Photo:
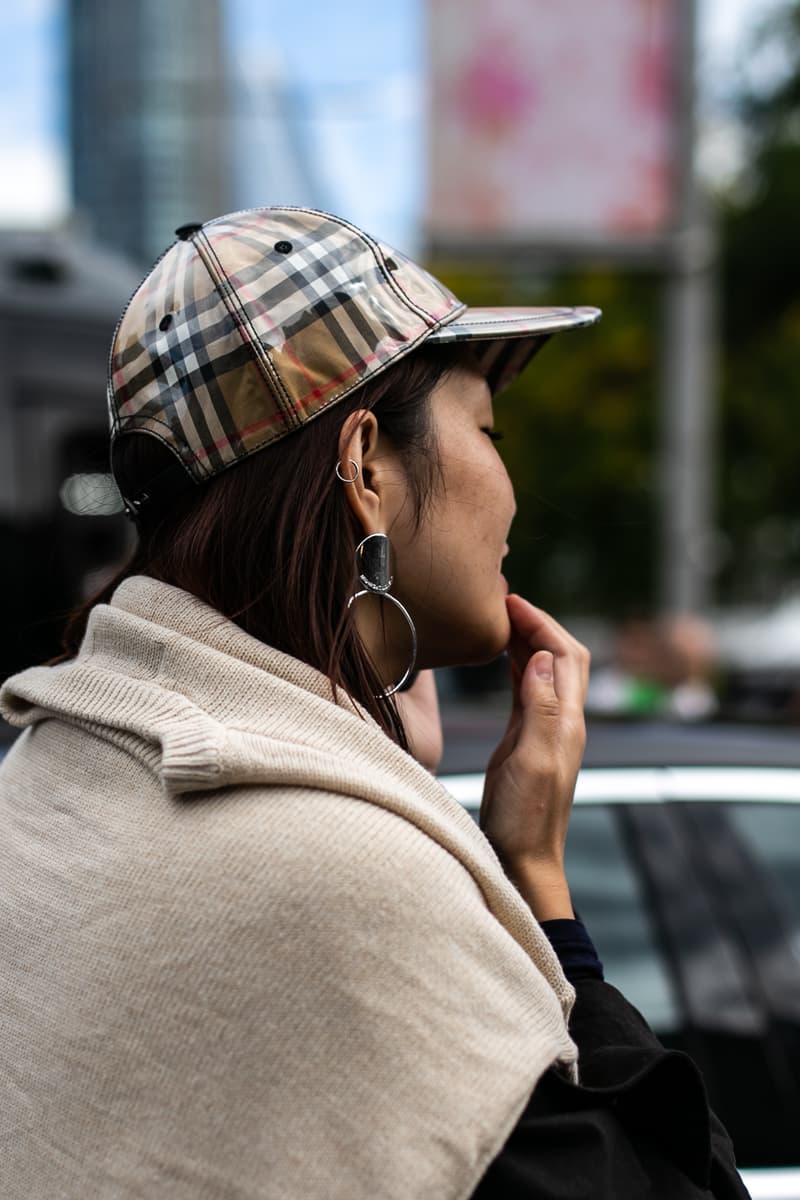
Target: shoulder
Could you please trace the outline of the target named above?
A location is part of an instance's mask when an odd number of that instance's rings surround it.
[[[436,902],[451,913],[485,906],[475,879],[453,854],[414,822],[378,804],[345,794],[306,787],[236,786],[178,801],[177,825],[194,827],[193,843],[202,845],[209,862],[236,863],[236,875],[243,893],[261,894],[268,888],[275,896],[314,892],[315,902],[361,912],[378,902],[385,917],[393,913],[408,915]]]

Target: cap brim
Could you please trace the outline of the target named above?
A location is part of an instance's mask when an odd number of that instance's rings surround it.
[[[476,356],[494,394],[513,381],[550,337],[556,332],[593,325],[600,317],[602,311],[594,307],[470,308],[463,310],[452,320],[435,331],[426,340],[426,344],[456,345],[469,342],[473,343]]]
[[[498,307],[486,308],[468,307],[429,336],[428,342],[445,343],[464,340],[493,340],[499,338],[524,338],[533,335],[549,335],[560,331],[594,324],[601,317],[601,310],[593,307],[542,307],[532,308],[512,307],[502,308]]]

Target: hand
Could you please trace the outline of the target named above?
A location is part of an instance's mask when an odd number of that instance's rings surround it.
[[[479,822],[506,869],[539,920],[574,916],[564,873],[564,849],[576,780],[585,747],[584,701],[588,684],[590,655],[588,651],[549,615],[514,593],[506,598],[512,631],[508,647],[512,688],[512,709],[505,735],[489,760]]]
[[[435,774],[443,754],[443,737],[434,670],[425,669],[420,671],[412,687],[406,691],[396,693],[395,698],[400,716],[403,721],[408,739],[410,752],[422,765]]]

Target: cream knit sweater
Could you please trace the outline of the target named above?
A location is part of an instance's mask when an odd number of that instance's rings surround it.
[[[123,583],[110,605],[95,609],[80,656],[68,664],[30,669],[7,682],[0,699],[3,716],[25,729],[0,770],[0,1196],[5,1200],[105,1200],[164,1197],[174,1200],[328,1200],[458,1200],[468,1197],[509,1133],[539,1077],[556,1059],[573,1072],[576,1053],[565,1024],[574,995],[547,941],[472,820],[436,780],[345,698],[334,704],[327,679],[308,665],[264,645],[185,592],[139,577]]]

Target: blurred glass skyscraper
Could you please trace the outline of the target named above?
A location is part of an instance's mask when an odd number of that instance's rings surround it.
[[[76,212],[86,220],[90,235],[144,263],[152,261],[173,239],[176,226],[206,219],[230,208],[226,126],[228,103],[223,56],[221,0],[132,0],[123,4],[110,4],[105,0],[69,0],[69,72],[72,187]]]

